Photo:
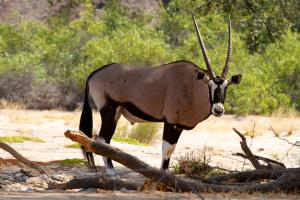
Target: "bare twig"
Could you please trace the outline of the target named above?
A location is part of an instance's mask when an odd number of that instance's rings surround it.
[[[44,169],[41,167],[37,165],[32,161],[29,160],[24,157],[19,153],[7,144],[3,142],[0,142],[0,148],[8,152],[13,156],[19,161],[28,166],[29,167],[30,167],[38,171],[39,173],[44,174],[48,174],[45,169]]]
[[[270,128],[276,137],[286,142],[291,145],[295,146],[300,147],[300,141],[290,142],[290,141],[286,139],[281,137],[279,133],[276,131],[275,130],[272,126],[271,128]]]
[[[278,161],[268,158],[267,158],[260,156],[254,155],[255,159],[263,161],[268,164],[265,167],[263,164],[264,168],[273,169],[284,169],[287,167],[284,164]],[[239,156],[243,158],[248,159],[246,155],[241,153],[235,153],[231,155]]]

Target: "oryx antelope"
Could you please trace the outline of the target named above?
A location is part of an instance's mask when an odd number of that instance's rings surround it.
[[[79,129],[88,136],[92,138],[92,113],[89,101],[89,95],[90,95],[100,113],[102,121],[100,132],[96,139],[109,144],[114,133],[118,120],[122,114],[130,123],[141,122],[164,122],[162,152],[163,150],[161,169],[168,169],[170,158],[182,131],[192,129],[200,122],[205,120],[212,114],[216,116],[222,116],[224,113],[224,103],[227,86],[240,83],[242,77],[240,74],[232,76],[229,80],[225,78],[228,71],[230,63],[232,46],[231,35],[231,26],[230,21],[228,26],[229,32],[229,38],[226,62],[221,76],[216,76],[211,66],[211,62],[207,55],[205,47],[196,22],[192,14],[194,24],[204,59],[206,64],[207,70],[201,69],[196,65],[191,62],[183,60],[174,62],[156,67],[134,67],[123,64],[111,64],[104,66],[90,74],[86,82],[85,97],[83,108],[81,116]],[[83,151],[88,161],[89,166],[94,167],[94,159],[92,153]],[[103,158],[106,168],[113,168],[112,161],[106,158]]]

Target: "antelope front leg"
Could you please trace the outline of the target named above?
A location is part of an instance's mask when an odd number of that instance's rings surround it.
[[[164,125],[163,137],[162,150],[162,158],[161,169],[164,170],[168,170],[169,165],[171,156],[174,151],[179,138],[182,131],[182,129],[177,128],[176,125],[168,124],[170,123],[165,122]]]

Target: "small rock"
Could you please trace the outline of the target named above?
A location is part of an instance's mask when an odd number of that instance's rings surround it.
[[[68,179],[66,175],[64,174],[55,174],[50,177],[54,180],[55,180],[63,182],[64,181],[67,179]]]
[[[30,188],[27,188],[24,192],[30,193],[34,192],[34,190]]]
[[[45,188],[48,187],[48,184],[41,179],[42,178],[36,177],[31,177],[27,179],[26,182],[27,183],[32,185],[33,186],[41,188]]]
[[[50,189],[52,190],[47,190],[47,193],[62,193],[67,191],[60,189]]]
[[[49,179],[48,175],[44,174],[43,174],[39,176],[42,180],[48,180]]]
[[[93,192],[97,192],[97,189],[95,188],[86,188],[88,189],[83,189],[78,192],[85,192],[89,193]]]
[[[22,182],[27,182],[25,181],[29,178],[27,176],[22,173],[17,173],[17,175],[16,173],[14,177],[17,181]]]
[[[13,182],[9,180],[8,180],[4,180],[3,183],[5,184],[9,184]]]
[[[12,176],[5,174],[0,174],[0,179],[11,181],[15,180],[14,179],[13,176]]]
[[[34,192],[40,192],[45,191],[45,188],[42,188],[34,187],[32,188]]]
[[[129,193],[131,191],[127,189],[123,187],[123,188],[120,189],[120,192],[125,193]]]
[[[18,173],[14,175],[16,176],[14,177],[18,178],[24,175],[22,174],[24,173]]]
[[[10,183],[12,184],[7,184],[5,189],[7,190],[5,191],[26,191],[28,188],[28,186],[23,185],[19,183]]]
[[[12,165],[14,166],[5,167],[1,168],[1,173],[7,173],[5,174],[10,173],[19,173],[20,172],[20,168],[18,166]]]
[[[116,179],[120,178],[119,174],[113,169],[106,169],[106,171],[104,173],[105,176],[112,178],[116,178]]]
[[[138,191],[134,190],[130,190],[123,187],[123,188],[120,189],[120,192],[125,193],[134,193]]]

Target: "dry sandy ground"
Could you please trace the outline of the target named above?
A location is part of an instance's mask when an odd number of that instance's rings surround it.
[[[211,157],[211,164],[230,169],[236,169],[240,170],[251,166],[244,162],[244,160],[233,156],[230,154],[240,151],[239,140],[241,139],[231,130],[234,126],[243,133],[248,132],[256,134],[254,138],[247,138],[254,153],[276,159],[285,163],[287,167],[298,167],[300,164],[300,148],[294,148],[286,142],[275,137],[273,133],[270,129],[272,127],[284,138],[292,142],[300,139],[300,117],[264,117],[252,116],[244,117],[224,116],[220,118],[211,117],[192,130],[183,132],[173,156],[173,162],[177,157],[189,151],[204,152]],[[79,149],[64,148],[64,146],[73,142],[65,138],[63,134],[65,130],[70,129],[78,130],[80,112],[42,111],[8,110],[0,110],[0,136],[25,135],[34,136],[43,139],[46,143],[40,143],[28,142],[11,144],[12,146],[29,159],[37,161],[45,161],[60,160],[70,158],[83,158]],[[175,199],[173,194],[164,194],[159,193],[150,195],[144,194],[126,194],[116,192],[112,193],[98,194],[71,194],[67,193],[61,194],[38,194],[37,198],[34,194],[10,194],[0,193],[0,199],[24,199],[35,199],[41,197],[49,199],[64,199],[68,198],[77,199],[82,199],[84,195],[86,199],[92,199],[100,197],[104,199],[121,199],[125,196],[131,199]],[[125,151],[134,155],[153,166],[159,167],[161,159],[161,129],[156,139],[152,145],[148,146],[138,146],[115,142],[111,144]],[[208,199],[257,199],[266,198],[259,194],[250,196],[248,195],[216,195],[207,194]],[[99,114],[94,113],[94,126],[98,131],[100,122]],[[270,199],[281,199],[294,198],[294,196],[277,195],[273,196],[271,194]],[[119,129],[121,132],[123,128],[131,125],[121,118]],[[178,195],[179,199],[197,198],[191,194]],[[12,158],[10,154],[0,150],[0,158]],[[97,157],[98,164],[102,166],[102,159]],[[118,167],[122,167],[118,164],[114,164]]]
[[[159,199],[170,200],[196,200],[201,199],[194,194],[189,194],[167,193],[156,192],[146,193],[139,193],[131,194],[119,192],[104,192],[102,193],[87,194],[71,193],[11,193],[1,193],[0,200],[8,200],[6,199],[14,200],[34,200],[38,199],[49,200],[63,200],[67,199],[78,200],[99,200],[97,199],[106,200],[155,200]],[[205,200],[217,200],[221,199],[228,200],[245,200],[243,199],[252,200],[298,200],[299,196],[294,195],[276,194],[267,194],[269,195],[255,194],[250,195],[246,194],[204,194],[203,196]]]

